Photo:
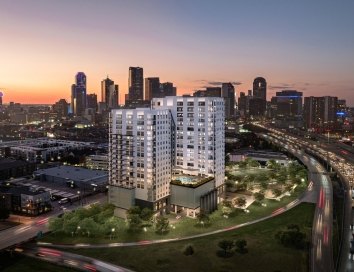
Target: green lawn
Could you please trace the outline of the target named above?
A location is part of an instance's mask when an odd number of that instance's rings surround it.
[[[49,272],[66,272],[66,271],[70,272],[79,271],[77,270],[71,269],[67,267],[58,266],[45,261],[43,261],[33,258],[30,257],[18,256],[17,255],[11,258],[10,256],[7,260],[8,263],[6,267],[1,267],[0,265],[0,270],[4,272],[11,272],[30,271],[34,271],[38,272],[42,271]]]
[[[257,175],[263,173],[267,173],[272,170],[265,168],[247,168],[243,169],[237,168],[234,167],[226,171],[233,175],[238,176],[242,176],[242,177],[246,175]]]
[[[87,243],[101,243],[122,242],[126,242],[144,240],[151,240],[189,236],[215,230],[254,220],[271,214],[275,210],[284,206],[298,197],[298,196],[303,190],[303,188],[299,188],[290,196],[285,197],[278,201],[265,199],[263,202],[267,204],[266,208],[256,203],[255,203],[247,208],[251,211],[248,214],[242,211],[240,211],[234,216],[227,219],[222,216],[220,208],[210,216],[211,222],[211,226],[203,228],[199,227],[195,227],[196,221],[195,219],[185,218],[179,220],[173,224],[175,228],[170,230],[167,234],[162,235],[156,234],[153,227],[148,227],[146,232],[143,231],[137,234],[128,233],[126,229],[125,223],[122,219],[118,228],[116,228],[115,236],[111,241],[109,236],[105,237],[90,237],[74,234],[74,236],[62,233],[57,233],[45,235],[41,240],[43,242],[59,243],[64,244]],[[172,214],[168,217],[173,218],[176,216]]]
[[[175,242],[156,245],[149,245],[133,247],[102,249],[72,249],[71,251],[78,254],[99,258],[106,261],[127,267],[136,271],[167,271],[171,272],[188,271],[248,271],[257,272],[276,271],[293,272],[308,271],[308,249],[304,250],[298,250],[284,247],[276,241],[274,237],[277,232],[285,229],[288,224],[296,224],[300,226],[301,230],[307,233],[307,240],[310,241],[310,234],[312,226],[315,204],[304,203],[281,215],[253,225],[224,233],[185,241]],[[223,239],[228,239],[232,240],[241,239],[246,239],[248,244],[248,254],[242,254],[236,253],[231,258],[223,258],[217,257],[216,252],[218,248],[217,243]],[[182,253],[183,248],[188,244],[192,245],[195,251],[194,255],[185,257]]]

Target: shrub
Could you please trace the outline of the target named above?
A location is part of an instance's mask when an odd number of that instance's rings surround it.
[[[189,256],[194,254],[194,249],[192,245],[188,245],[183,249],[183,253],[185,256]]]

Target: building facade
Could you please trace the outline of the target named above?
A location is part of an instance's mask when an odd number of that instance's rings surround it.
[[[235,117],[235,88],[232,83],[222,83],[221,91],[221,95],[224,99],[225,103],[225,118],[230,118]]]
[[[184,176],[182,180],[192,180],[192,177],[211,177],[213,181],[211,190],[216,190],[220,200],[224,192],[224,102],[223,98],[207,97],[166,97],[152,99],[151,108],[116,110],[111,111],[109,163],[110,202],[116,206],[118,215],[124,216],[125,211],[133,205],[152,208],[156,212],[163,212],[177,207],[172,207],[170,184],[174,176]],[[188,213],[189,216],[195,216],[199,207],[185,207],[191,209]]]
[[[117,108],[119,104],[119,86],[116,84],[113,83],[115,82],[107,77],[105,80],[101,81],[101,102],[107,103],[106,104],[108,109]]]
[[[338,98],[329,96],[320,97],[316,97],[310,96],[312,97],[305,97],[304,104],[304,115],[305,127],[308,129],[312,129],[318,131],[331,130],[336,127],[337,115],[337,108]]]
[[[143,100],[144,98],[144,87],[143,72],[143,68],[139,67],[129,67],[129,78],[128,85],[129,91],[128,96],[128,100],[132,101],[137,100]]]
[[[163,97],[163,94],[160,89],[160,81],[159,77],[148,77],[150,78],[145,78],[145,100],[151,101],[152,97],[153,98]]]
[[[71,109],[73,114],[77,116],[81,116],[84,112],[85,111],[87,102],[86,97],[86,75],[82,72],[78,72],[75,77],[75,84],[72,85],[71,92]]]
[[[116,212],[118,215],[124,217],[125,211],[134,205],[151,208],[153,211],[166,210],[169,204],[168,200],[170,192],[169,185],[171,178],[172,128],[172,122],[171,113],[167,110],[156,110],[147,108],[137,109],[113,110],[111,113],[109,155],[109,201],[117,207]]]

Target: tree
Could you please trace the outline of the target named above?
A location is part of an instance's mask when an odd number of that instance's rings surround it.
[[[260,186],[263,190],[267,190],[268,188],[268,183],[266,182],[262,182],[261,184],[260,182]]]
[[[275,238],[279,240],[281,244],[285,246],[286,247],[292,247],[298,249],[304,249],[306,245],[306,234],[301,232],[299,226],[294,224],[292,224],[288,226],[286,231],[279,231],[275,236]]]
[[[74,211],[75,217],[80,218],[78,219],[83,220],[85,218],[90,217],[90,213],[89,209],[88,209],[81,207],[79,208]]]
[[[76,217],[73,217],[67,220],[63,219],[64,220],[63,227],[63,231],[68,234],[72,234],[78,231],[78,227],[79,225],[80,219]]]
[[[266,162],[266,164],[267,168],[275,170],[273,169],[276,169],[277,164],[275,160],[273,159],[269,160]]]
[[[247,202],[246,203],[246,198],[244,197],[236,197],[238,198],[234,198],[233,201],[233,205],[238,207],[241,208],[245,206]]]
[[[201,211],[197,216],[197,221],[198,225],[202,225],[204,227],[205,225],[209,225],[210,223],[210,219],[208,214],[203,211]]]
[[[222,205],[225,207],[232,207],[232,202],[229,200],[225,200],[227,199],[223,200]]]
[[[222,249],[222,251],[218,251],[218,256],[223,257],[231,257],[232,255],[231,249],[232,249],[234,245],[232,240],[222,240],[218,242],[218,247]]]
[[[137,214],[128,214],[127,216],[128,226],[128,230],[131,232],[140,232],[142,228],[142,221],[139,215]]]
[[[262,183],[267,181],[267,174],[265,173],[261,173],[259,174],[255,177],[255,181],[259,183]]]
[[[273,195],[276,197],[277,197],[281,196],[282,192],[280,189],[276,188],[275,187],[272,191]]]
[[[154,213],[151,209],[147,208],[143,208],[141,211],[140,216],[142,220],[146,221],[150,221]]]
[[[162,234],[168,231],[169,224],[169,220],[166,217],[162,216],[158,216],[156,219],[155,228],[157,233]]]
[[[110,234],[112,231],[112,229],[118,229],[119,225],[119,223],[120,219],[115,216],[113,216],[106,220],[106,221],[103,226],[103,229],[106,234]]]
[[[140,215],[141,211],[140,207],[138,206],[135,206],[131,207],[129,210],[128,208],[127,215],[134,214]]]
[[[261,164],[257,161],[252,159],[252,160],[249,161],[248,164],[249,167],[259,167],[260,165]]]
[[[0,220],[2,221],[8,219],[10,215],[10,211],[9,210],[4,208],[0,208]]]
[[[233,209],[231,207],[227,206],[223,206],[222,209],[222,214],[228,216],[233,212]]]
[[[264,197],[264,193],[260,192],[256,192],[255,194],[254,192],[254,196],[256,200],[256,201],[260,202],[264,200],[265,196]]]
[[[62,217],[61,218],[57,217],[51,217],[49,220],[49,230],[53,232],[58,232],[63,231],[63,225],[64,221]]]
[[[194,254],[194,249],[192,245],[188,245],[183,249],[183,253],[185,256],[189,256]]]
[[[237,251],[241,253],[246,253],[247,251],[246,247],[247,245],[247,241],[243,239],[239,239],[241,240],[237,240],[235,243],[236,247],[237,247]]]
[[[82,220],[79,225],[82,232],[86,232],[89,238],[90,234],[95,235],[99,233],[100,233],[100,225],[97,224],[93,219],[94,218],[86,218]]]
[[[238,163],[238,167],[241,169],[243,169],[247,167],[247,162],[243,161],[241,161]]]

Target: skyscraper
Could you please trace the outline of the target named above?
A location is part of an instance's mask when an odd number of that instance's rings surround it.
[[[97,111],[98,107],[97,99],[97,95],[95,94],[88,94],[87,97],[87,108],[94,109],[95,113]]]
[[[163,95],[162,97],[171,96],[176,96],[176,87],[173,86],[173,83],[169,82],[164,82],[163,84],[162,82],[160,87],[162,91]]]
[[[155,98],[164,97],[160,88],[160,82],[159,77],[148,77],[150,78],[145,78],[145,100],[150,100],[153,98]]]
[[[72,85],[71,92],[71,106],[72,112],[74,115],[79,116],[83,114],[86,108],[87,101],[86,100],[86,75],[82,72],[78,72],[75,77],[75,84]]]
[[[258,77],[254,79],[253,86],[253,96],[256,97],[260,98],[266,101],[267,91],[267,85],[266,80],[262,77]]]
[[[224,98],[225,102],[225,116],[226,118],[230,118],[235,116],[235,89],[232,83],[222,83],[221,92],[221,96]]]
[[[109,152],[109,201],[116,206],[116,214],[123,216],[125,211],[134,205],[151,208],[156,212],[164,212],[170,210],[177,212],[181,208],[185,209],[187,216],[195,217],[198,212],[203,211],[210,212],[215,210],[218,201],[223,197],[224,189],[224,99],[214,97],[170,97],[154,98],[151,103],[151,108],[125,109],[113,110],[111,114]],[[189,183],[185,185],[187,178]],[[194,182],[195,187],[191,186]]]
[[[60,118],[65,117],[68,115],[69,105],[65,99],[61,99],[58,101],[52,106],[53,112],[57,113],[57,116],[60,120]]]
[[[274,108],[276,112],[275,111],[276,118],[299,117],[301,117],[302,113],[302,92],[299,92],[295,90],[284,90],[280,92],[276,92],[276,96],[271,98],[272,104],[276,106]]]
[[[318,131],[322,131],[335,128],[336,124],[337,116],[336,117],[338,98],[336,97],[328,96],[320,97],[316,97],[310,96],[312,97],[305,97],[304,104],[304,117],[305,125],[307,129],[313,129]]]
[[[129,92],[128,97],[130,101],[139,100],[143,100],[144,98],[144,91],[143,72],[143,68],[139,67],[129,67],[129,80],[128,84]]]
[[[114,84],[114,81],[110,79],[107,77],[105,80],[101,81],[101,102],[107,103],[106,104],[108,109],[116,108],[118,106],[119,102],[119,86]]]

